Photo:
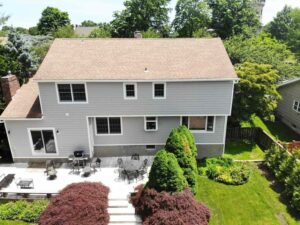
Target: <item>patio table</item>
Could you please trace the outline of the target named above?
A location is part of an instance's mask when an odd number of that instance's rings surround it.
[[[27,179],[22,179],[17,183],[18,187],[19,185],[21,189],[24,188],[33,188],[33,179],[29,178]]]
[[[138,160],[127,160],[129,161],[125,161],[123,167],[125,171],[138,171],[140,168],[142,164],[142,162]]]

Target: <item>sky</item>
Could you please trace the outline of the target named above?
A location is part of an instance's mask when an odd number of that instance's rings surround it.
[[[108,22],[112,20],[113,12],[123,9],[123,0],[0,0],[3,5],[0,9],[0,15],[3,13],[10,16],[10,18],[6,25],[20,26],[28,28],[36,25],[41,15],[42,10],[48,6],[56,7],[64,11],[68,11],[72,24],[79,24],[83,21],[88,19],[97,22]],[[266,4],[264,8],[262,20],[263,24],[270,22],[277,12],[281,10],[286,4],[295,7],[300,7],[300,0],[266,0]],[[175,14],[174,9],[177,0],[171,0],[170,6],[173,10],[169,13],[172,20]]]

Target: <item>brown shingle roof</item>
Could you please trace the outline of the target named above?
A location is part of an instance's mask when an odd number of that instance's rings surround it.
[[[35,118],[41,118],[41,110],[40,103],[38,95],[38,88],[36,83],[31,79],[27,83],[22,85],[15,95],[12,100],[5,109],[3,113],[1,114],[0,119],[14,119]]]
[[[237,79],[236,74],[220,38],[204,39],[189,39],[56,39],[52,45],[48,53],[34,78],[36,80],[171,80],[204,79]],[[148,73],[144,72],[147,67]]]

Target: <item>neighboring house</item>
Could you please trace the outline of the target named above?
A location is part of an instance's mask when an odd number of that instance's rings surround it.
[[[79,37],[89,37],[89,36],[91,33],[93,31],[99,27],[88,27],[76,26],[74,29],[74,33]]]
[[[254,2],[255,6],[254,6],[257,12],[258,16],[260,20],[261,23],[262,21],[263,9],[265,5],[266,0],[254,0]]]
[[[300,134],[300,78],[296,78],[283,83],[279,85],[278,90],[282,96],[282,100],[280,101],[278,105],[277,112],[279,116],[284,123],[290,127],[295,131]]]
[[[194,135],[199,152],[198,157],[203,157],[222,154],[224,150],[227,124],[227,119],[231,114],[234,85],[238,79],[220,38],[212,39],[56,39],[53,44],[35,76],[26,84],[19,89],[3,113],[0,118],[5,124],[12,154],[15,161],[20,161],[47,158],[66,158],[76,150],[83,150],[94,156],[123,156],[135,153],[142,155],[153,155],[155,151],[163,147],[170,132],[174,128],[182,124],[187,125]],[[2,80],[6,81],[14,77],[10,75]],[[10,94],[6,99],[10,100]]]

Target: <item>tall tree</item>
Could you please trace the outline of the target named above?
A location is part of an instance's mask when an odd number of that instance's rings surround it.
[[[252,0],[208,0],[209,5],[212,10],[212,27],[221,38],[225,39],[231,36],[241,34],[249,35],[255,32],[259,28],[260,24],[259,18],[256,11]]]
[[[126,0],[124,3],[125,9],[120,12],[114,13],[114,18],[111,23],[113,28],[112,33],[114,37],[133,37],[135,31],[146,31],[150,28],[152,28],[156,31],[160,32],[162,35],[166,35],[168,32],[168,19],[169,21],[168,13],[170,9],[167,7],[170,0]]]
[[[245,62],[245,63],[237,65],[236,68],[237,74],[240,79],[239,83],[235,87],[235,91],[231,121],[231,122],[235,122],[248,121],[253,113],[263,118],[268,119],[274,119],[273,111],[276,109],[278,101],[281,99],[280,95],[277,91],[277,86],[276,84],[279,78],[278,72],[273,69],[271,65],[262,64],[258,64]]]
[[[261,64],[268,64],[272,65],[275,69],[279,71],[280,81],[292,77],[296,77],[300,76],[300,66],[294,54],[289,50],[287,45],[278,41],[270,36],[270,34],[262,33],[257,36],[249,39],[242,36],[236,36],[232,37],[225,41],[225,46],[232,62],[235,64],[247,62],[251,62]]]
[[[89,20],[86,20],[82,22],[81,25],[81,26],[86,27],[96,27],[98,24],[93,21]]]
[[[0,26],[4,25],[9,18],[9,16],[7,16],[2,13],[0,13]],[[3,6],[0,2],[0,7],[2,7]]]
[[[300,54],[300,8],[294,8],[287,6],[285,6],[283,10],[277,13],[277,16],[266,26],[266,30],[270,33],[272,34],[272,36],[288,44],[291,49],[299,56]]]
[[[69,16],[67,12],[63,12],[58,9],[59,8],[47,7],[44,11],[43,9],[42,15],[37,25],[38,30],[40,34],[46,35],[57,31],[60,27],[64,27],[65,26],[70,25],[70,21]]]
[[[180,38],[181,37],[192,37],[195,32],[201,29],[207,30],[207,28],[209,28],[211,20],[211,11],[206,1],[207,0],[178,0],[178,1],[175,8],[176,12],[175,18],[172,24],[174,28],[175,32],[177,32]]]

